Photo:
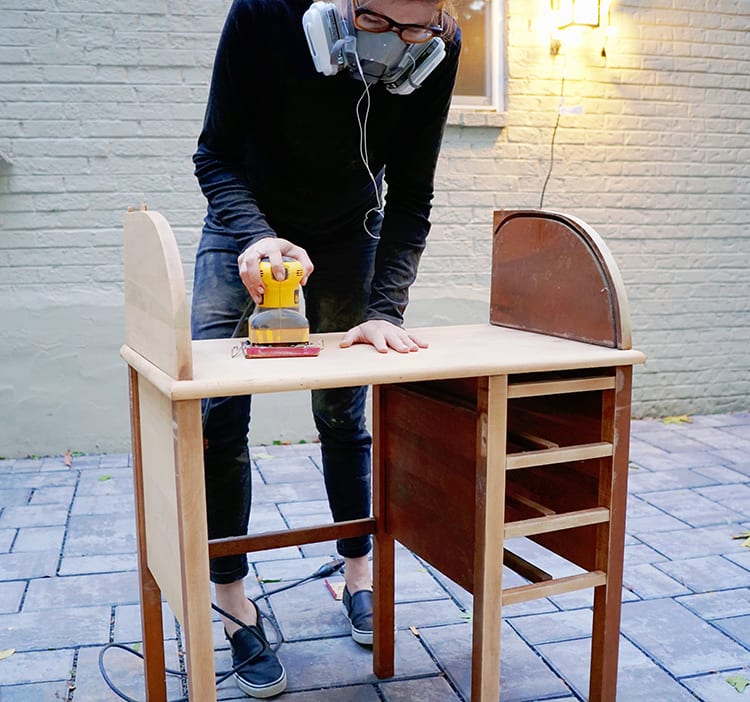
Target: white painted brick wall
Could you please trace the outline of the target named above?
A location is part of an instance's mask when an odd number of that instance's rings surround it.
[[[635,345],[650,355],[647,365],[636,372],[635,412],[642,415],[726,411],[750,406],[750,13],[747,0],[629,1],[613,2],[606,63],[599,55],[604,35],[598,30],[586,32],[578,48],[565,41],[563,55],[551,58],[543,25],[547,1],[507,0],[507,45],[506,128],[449,126],[440,165],[431,239],[412,298],[409,321],[414,324],[486,319],[493,208],[537,207],[549,164],[550,144],[565,70],[564,106],[583,109],[582,114],[561,114],[545,206],[573,213],[592,224],[608,242],[620,266],[630,297]],[[188,279],[204,209],[190,160],[201,123],[215,46],[228,1],[117,0],[104,4],[90,0],[4,0],[0,20],[0,148],[14,163],[0,169],[0,315],[3,331],[0,358],[0,455],[86,450],[125,450],[127,443],[125,368],[116,354],[122,337],[121,213],[144,201],[167,216],[181,243]]]
[[[555,163],[544,201],[546,207],[570,211],[592,224],[607,241],[621,268],[630,298],[635,345],[649,354],[648,364],[636,372],[635,411],[640,414],[726,411],[750,406],[750,91],[750,6],[745,2],[680,2],[680,9],[667,2],[612,2],[610,23],[617,31],[607,41],[607,61],[599,57],[604,34],[590,30],[578,48],[563,47],[565,55],[552,58],[539,22],[546,3],[508,2],[508,49],[507,129],[451,128],[443,155],[436,222],[471,233],[471,267],[481,297],[488,286],[489,267],[478,259],[477,241],[487,242],[490,233],[483,227],[494,207],[537,207],[549,163],[550,141],[560,99],[561,77],[565,71],[564,106],[583,108],[583,115],[562,114],[556,136]],[[438,237],[434,237],[430,250],[433,271],[448,270],[450,251],[441,264]],[[431,286],[437,298],[442,280],[420,278],[420,286]]]

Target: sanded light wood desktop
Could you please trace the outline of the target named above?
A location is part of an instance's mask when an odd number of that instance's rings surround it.
[[[599,322],[589,328],[536,333],[510,315],[498,323],[419,329],[430,347],[411,354],[380,354],[368,346],[339,349],[340,333],[317,336],[323,347],[319,358],[245,359],[236,353],[239,340],[191,341],[180,256],[170,226],[159,213],[142,211],[125,214],[126,342],[120,353],[129,365],[135,489],[147,697],[150,702],[166,701],[160,600],[163,594],[184,629],[190,699],[205,702],[216,700],[208,572],[208,557],[320,541],[367,533],[375,534],[374,563],[375,609],[374,672],[382,678],[393,674],[394,588],[394,542],[398,540],[474,594],[472,701],[493,702],[499,698],[500,623],[502,605],[591,586],[595,588],[590,700],[615,700],[625,509],[631,366],[644,358],[629,348],[629,322],[618,275],[607,278],[607,300]],[[373,518],[207,542],[200,408],[202,398],[356,385],[373,385]],[[504,540],[517,536],[530,537],[580,567],[581,574],[558,579],[504,549]],[[502,562],[527,579],[528,585],[502,590]],[[498,215],[494,231],[521,226],[528,233],[528,222]],[[508,314],[509,305],[493,286],[493,317]],[[595,278],[613,264],[597,256],[591,286],[601,285]],[[517,263],[505,275],[510,290],[515,277],[525,277]],[[554,227],[570,226],[571,219],[555,214]],[[527,213],[533,229],[540,213]],[[559,323],[542,318],[541,328]],[[562,292],[554,304],[566,303]],[[504,239],[512,247],[515,235]]]

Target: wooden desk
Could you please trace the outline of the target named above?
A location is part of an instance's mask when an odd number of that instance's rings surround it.
[[[339,334],[320,335],[323,349],[318,358],[247,360],[232,353],[237,340],[191,341],[179,253],[167,221],[155,212],[130,212],[125,217],[126,302],[126,343],[120,352],[129,365],[134,469],[147,697],[150,702],[166,701],[160,599],[163,594],[184,629],[190,697],[199,702],[215,702],[213,656],[205,653],[212,642],[208,557],[374,533],[374,581],[375,593],[374,670],[381,677],[393,675],[394,587],[393,575],[394,541],[398,540],[474,594],[472,701],[495,702],[499,696],[501,605],[594,586],[591,700],[615,700],[630,411],[631,365],[644,361],[641,353],[490,324],[420,329],[430,348],[411,354],[379,354],[367,346],[339,349]],[[370,384],[374,387],[373,518],[207,542],[200,409],[201,398],[353,385]],[[505,563],[525,576],[530,584],[500,591],[505,538],[528,535],[582,568],[583,574],[555,580],[531,564],[506,552]],[[621,325],[624,308],[620,305],[612,318]]]

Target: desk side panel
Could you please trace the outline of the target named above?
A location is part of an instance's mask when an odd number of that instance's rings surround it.
[[[147,560],[148,566],[174,613],[180,618],[183,611],[180,538],[178,524],[177,487],[175,471],[176,461],[174,445],[172,403],[152,385],[141,377],[138,382],[140,405],[145,522],[147,538]]]
[[[385,456],[388,515],[388,530],[391,536],[469,591],[473,588],[474,505],[477,413],[471,409],[445,403],[402,386],[381,386],[381,401],[385,407],[380,416],[385,418]]]
[[[546,211],[495,212],[491,301],[491,322],[496,324],[563,337],[615,348],[630,348],[630,323],[627,299],[619,271],[605,243],[592,228],[581,221],[562,213]]]
[[[192,352],[190,322],[182,263],[174,233],[165,218],[156,211],[127,212],[124,217],[125,329],[125,341],[128,346],[150,361],[172,378],[183,380],[192,378]]]

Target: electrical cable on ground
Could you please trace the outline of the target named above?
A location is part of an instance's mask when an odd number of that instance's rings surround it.
[[[344,564],[343,559],[338,558],[327,562],[321,566],[312,574],[302,579],[292,582],[260,595],[256,600],[267,599],[273,595],[293,588],[313,580],[331,576],[341,570]],[[120,649],[132,654],[144,661],[144,656],[134,648],[120,643],[109,643],[100,650],[98,659],[99,669],[104,681],[114,694],[126,702],[142,702],[131,697],[118,688],[108,675],[104,665],[104,655],[111,649]],[[283,637],[278,625],[273,618],[259,609],[260,616],[270,623],[276,635],[276,640],[271,647],[276,652],[283,641]],[[235,674],[247,661],[243,662],[227,671],[216,671],[216,682],[217,686]],[[212,609],[242,627],[247,629],[247,625],[213,603],[211,603]],[[165,668],[166,675],[186,679],[186,672]],[[189,702],[189,697],[185,696],[168,700],[168,702]]]
[[[546,189],[552,173],[554,162],[554,153],[555,139],[560,120],[563,102],[565,79],[564,73],[561,80],[560,98],[557,115],[552,134],[550,146],[550,159],[549,168],[542,189],[540,198],[539,209],[543,209],[543,205]]]

